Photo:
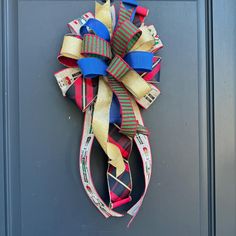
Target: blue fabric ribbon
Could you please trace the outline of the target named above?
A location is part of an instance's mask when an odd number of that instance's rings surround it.
[[[111,103],[110,114],[110,124],[115,123],[118,125],[122,124],[121,123],[120,105],[118,100],[116,96],[116,95],[113,94],[112,105]]]
[[[153,53],[149,52],[139,51],[135,51],[128,53],[124,58],[124,59],[129,65],[131,67],[136,71],[139,72],[148,72],[152,71],[153,59]]]
[[[103,76],[107,75],[106,68],[107,70],[107,64],[102,60],[98,58],[94,58],[90,57],[92,58],[83,58],[77,61],[77,63],[80,68],[84,78],[93,78],[101,75]]]
[[[95,34],[101,38],[102,38],[107,41],[110,41],[110,34],[106,26],[100,21],[96,19],[90,18],[80,29],[80,33],[82,37],[86,34],[92,33],[91,32],[91,31]]]

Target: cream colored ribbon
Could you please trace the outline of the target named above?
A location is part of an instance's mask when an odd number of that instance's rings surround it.
[[[78,60],[79,59],[84,57],[81,54],[82,39],[81,39],[78,37],[70,35],[65,35],[64,38],[62,46],[60,53],[62,55],[66,57]]]
[[[142,34],[138,41],[135,44],[130,51],[150,51],[154,45],[155,44],[155,40],[153,34],[153,29],[149,30],[148,26],[143,25],[139,28],[142,32]]]
[[[135,97],[135,98],[140,99],[142,98],[149,93],[152,89],[150,85],[135,71],[134,70],[130,70],[122,77],[121,81],[125,86]]]
[[[96,19],[101,21],[104,25],[105,24],[109,31],[111,36],[113,30],[112,19],[110,8],[110,0],[107,0],[104,4],[100,4],[100,3],[96,1],[95,4],[95,17]]]
[[[122,155],[119,148],[115,145],[109,142],[108,141],[110,109],[113,94],[111,89],[105,81],[106,78],[100,77],[99,80],[99,86],[96,103],[95,102],[94,111],[92,125],[94,134],[104,151],[107,155],[109,159],[109,163],[116,168],[116,176],[119,176],[125,170],[125,166]],[[95,18],[105,24],[111,35],[113,29],[112,22],[112,18],[110,8],[110,0],[107,0],[105,4],[101,4],[97,2],[95,4]]]
[[[109,142],[108,141],[109,126],[110,110],[112,99],[113,94],[109,86],[105,81],[103,77],[99,77],[99,85],[96,102],[94,106],[94,110],[93,117],[92,126],[94,134],[97,140],[110,160],[108,162],[116,168],[116,174],[117,178],[120,174],[122,174],[125,169],[125,166],[122,155],[119,148],[115,145]]]

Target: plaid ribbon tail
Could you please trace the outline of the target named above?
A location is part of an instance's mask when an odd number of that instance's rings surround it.
[[[122,174],[117,177],[116,176],[116,168],[110,164],[108,165],[107,174],[108,187],[110,199],[110,208],[113,209],[121,206],[131,201],[132,199],[130,195],[132,191],[132,187],[131,174],[128,160],[131,152],[132,150],[132,140],[125,135],[119,132],[119,128],[118,128],[114,125],[110,125],[109,136],[108,138],[110,143],[112,143],[117,146],[122,154],[125,165],[125,170]]]

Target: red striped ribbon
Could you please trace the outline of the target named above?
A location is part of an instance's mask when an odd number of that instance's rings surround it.
[[[95,35],[91,34],[87,34],[85,35],[84,36],[81,50],[81,54],[84,56],[88,56],[99,57],[105,59],[110,59],[112,58],[112,54],[110,44],[105,40]]]
[[[111,45],[113,53],[122,57],[131,49],[140,37],[142,33],[143,32],[139,29],[128,20],[126,20],[121,24],[113,34],[112,40],[111,41]]]

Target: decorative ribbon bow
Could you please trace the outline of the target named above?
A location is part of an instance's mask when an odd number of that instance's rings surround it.
[[[71,98],[85,114],[84,129],[81,145],[80,156],[80,168],[83,185],[90,198],[105,217],[123,215],[112,210],[132,200],[130,194],[132,189],[130,169],[128,160],[132,149],[133,139],[137,145],[143,161],[145,180],[145,192],[138,202],[127,212],[134,217],[137,213],[142,203],[151,175],[151,152],[148,137],[148,131],[143,123],[138,104],[146,109],[153,103],[160,93],[156,85],[159,80],[161,58],[153,55],[163,46],[153,26],[145,26],[143,22],[148,13],[147,9],[138,5],[135,0],[126,0],[120,1],[120,8],[117,22],[114,7],[108,0],[103,5],[95,1],[95,17],[89,12],[68,24],[72,34],[65,35],[61,50],[58,59],[61,63],[69,68],[56,72],[55,76],[64,96]],[[90,153],[94,135],[109,159],[107,175],[110,200],[110,207],[105,204],[95,190],[90,173]]]

